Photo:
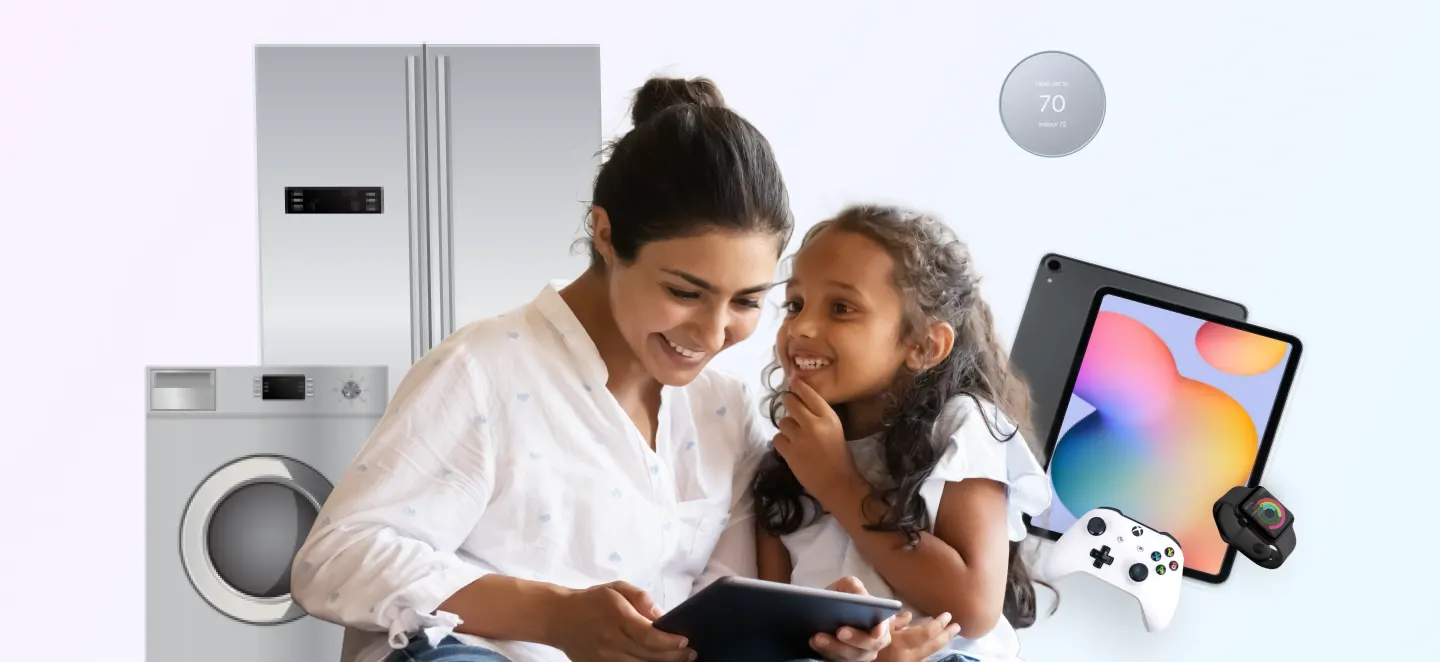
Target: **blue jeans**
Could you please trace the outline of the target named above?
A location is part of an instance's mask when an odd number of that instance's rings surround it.
[[[405,648],[393,651],[384,662],[511,662],[508,658],[491,650],[463,644],[452,636],[445,636],[437,646],[432,647],[424,635],[413,637]]]
[[[415,636],[404,649],[395,650],[386,658],[384,662],[512,662],[502,655],[490,650],[463,644],[452,636],[445,636],[438,645],[431,647],[424,636]],[[936,662],[976,662],[975,658],[959,653],[954,653]]]

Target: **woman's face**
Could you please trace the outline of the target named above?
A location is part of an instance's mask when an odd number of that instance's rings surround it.
[[[694,236],[653,242],[643,245],[630,265],[610,259],[609,288],[611,305],[620,333],[649,374],[664,385],[675,386],[688,385],[719,352],[749,337],[757,327],[766,292],[772,285],[779,254],[778,238],[768,233],[718,231]]]

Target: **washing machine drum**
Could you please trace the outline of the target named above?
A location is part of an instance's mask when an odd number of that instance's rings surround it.
[[[255,456],[237,460],[215,471],[198,487],[186,509],[181,528],[181,558],[191,582],[203,599],[226,616],[248,623],[265,625],[289,622],[305,614],[290,598],[290,570],[293,558],[310,531],[332,486],[318,471],[296,460],[280,456]]]

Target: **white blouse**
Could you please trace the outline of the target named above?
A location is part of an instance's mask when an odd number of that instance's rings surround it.
[[[1015,429],[1012,422],[987,403],[984,419],[972,398],[960,396],[951,402],[936,424],[935,439],[943,456],[919,492],[929,514],[932,534],[945,483],[983,477],[1007,485],[1009,540],[1020,541],[1028,535],[1021,513],[1037,515],[1050,505],[1050,489],[1045,473],[1019,433],[1003,443],[991,434],[992,427],[1002,438]],[[832,516],[825,514],[808,526],[781,538],[793,560],[792,584],[822,588],[842,576],[856,576],[872,595],[895,599],[894,590],[859,552],[841,524]],[[1003,617],[991,631],[977,640],[966,639],[962,631],[947,648],[930,657],[937,660],[957,651],[985,661],[1018,660],[1019,644],[1015,631]],[[879,435],[848,442],[858,468],[872,485],[890,484],[885,469]],[[921,613],[907,604],[905,609],[914,613],[917,619],[936,616]]]
[[[746,487],[770,437],[755,427],[754,402],[740,379],[709,369],[688,386],[664,388],[653,452],[606,386],[607,369],[593,343],[552,282],[532,302],[508,314],[468,324],[423,357],[406,375],[372,436],[337,484],[292,566],[292,596],[312,616],[362,631],[366,641],[347,641],[348,662],[376,662],[423,630],[434,642],[451,633],[465,643],[492,649],[517,662],[566,661],[560,650],[531,643],[486,640],[453,632],[457,617],[432,611],[456,591],[490,572],[579,589],[622,579],[648,592],[665,612],[717,577],[729,574],[755,575],[753,523]]]

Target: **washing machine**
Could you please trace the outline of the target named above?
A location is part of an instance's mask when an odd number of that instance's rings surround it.
[[[146,658],[148,662],[190,662],[199,659],[216,662],[330,662],[340,657],[343,628],[307,615],[289,596],[290,566],[337,479],[357,455],[384,413],[389,389],[387,367],[149,367],[146,371],[147,415],[147,556]]]

